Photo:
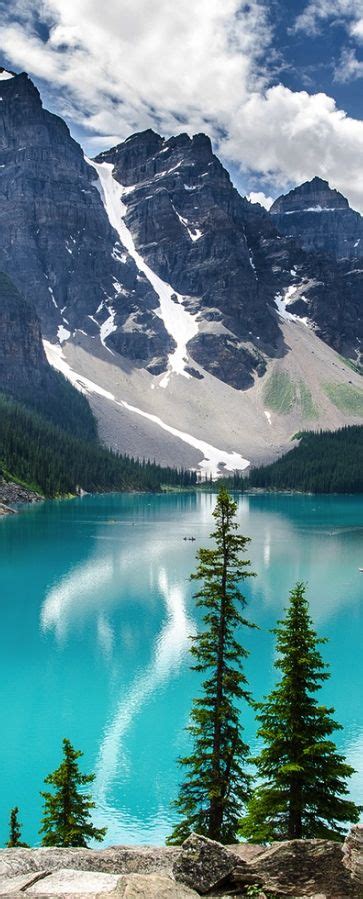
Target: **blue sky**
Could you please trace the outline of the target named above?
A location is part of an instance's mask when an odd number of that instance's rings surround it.
[[[363,211],[363,0],[251,0],[250,4],[232,0],[145,0],[69,0],[0,0],[0,64],[18,71],[26,70],[40,88],[45,106],[65,117],[74,135],[90,155],[121,140],[133,132],[150,126],[167,136],[181,131],[210,133],[215,148],[242,192],[274,197],[291,186],[318,174],[348,196],[352,205]]]

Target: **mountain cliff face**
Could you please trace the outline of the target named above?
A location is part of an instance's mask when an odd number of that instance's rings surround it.
[[[240,409],[243,422],[253,419],[258,405],[257,443],[282,445],[301,425],[306,412],[324,427],[345,424],[347,412],[336,419],[334,410],[321,400],[321,419],[313,402],[304,406],[301,382],[310,380],[312,355],[320,357],[317,376],[323,388],[325,366],[336,366],[332,349],[359,364],[363,335],[362,304],[362,272],[359,261],[362,219],[329,184],[317,178],[275,201],[270,213],[240,196],[213,150],[208,136],[182,134],[166,139],[150,130],[136,134],[92,160],[86,159],[63,120],[44,110],[37,90],[26,74],[9,75],[0,79],[0,268],[10,277],[29,305],[13,320],[4,300],[2,338],[7,360],[0,373],[4,385],[12,367],[23,370],[21,323],[28,322],[28,354],[38,353],[36,369],[46,372],[38,321],[52,362],[90,395],[105,440],[116,448],[181,464],[192,464],[197,453],[214,452],[214,427],[230,450],[237,446]],[[303,376],[294,376],[291,424],[275,428],[275,419],[264,408],[265,386],[273,371],[291,373],[291,358],[298,353]],[[178,456],[174,442],[184,438],[194,449]],[[206,443],[190,436],[196,424]],[[167,453],[161,454],[160,427]],[[121,427],[115,430],[114,422],[122,416]],[[344,369],[348,385],[352,372]]]
[[[265,356],[275,356],[281,349],[281,335],[273,308],[274,293],[288,281],[290,260],[288,251],[284,253],[268,216],[260,207],[249,204],[234,188],[228,174],[212,151],[209,138],[200,133],[192,138],[185,134],[165,140],[151,130],[132,136],[122,144],[100,155],[96,163],[113,165],[113,177],[123,186],[124,220],[133,237],[138,252],[151,268],[183,298],[183,305],[198,321],[197,332],[187,344],[191,361],[237,388],[244,387],[253,382],[253,373],[262,374],[266,367]],[[119,346],[119,336],[112,335],[112,345]]]
[[[85,398],[78,392],[57,372],[50,367],[44,351],[39,320],[33,308],[25,301],[8,276],[0,271],[0,391],[36,410],[49,420],[76,435],[92,439],[96,438],[96,425]]]
[[[67,126],[61,119],[43,109],[39,92],[25,73],[0,82],[0,223],[2,238],[0,250],[0,268],[9,274],[22,292],[35,306],[40,317],[44,335],[64,339],[78,328],[98,337],[111,315],[111,310],[129,301],[141,303],[151,350],[145,350],[143,358],[146,364],[154,354],[163,355],[169,348],[170,340],[161,321],[153,311],[158,305],[157,298],[147,281],[139,274],[133,261],[121,248],[107,218],[99,195],[93,186],[93,172],[85,160],[80,146],[72,139]]]
[[[1,389],[18,393],[29,383],[34,387],[41,382],[43,373],[48,367],[41,338],[41,333],[39,321],[33,309],[24,300],[8,276],[0,271],[0,381]]]
[[[316,253],[323,251],[338,260],[363,258],[363,217],[358,213],[351,209],[346,198],[336,190],[331,189],[327,181],[317,177],[295,188],[285,195],[280,196],[272,205],[270,212],[274,222],[280,233],[297,241],[306,251]]]

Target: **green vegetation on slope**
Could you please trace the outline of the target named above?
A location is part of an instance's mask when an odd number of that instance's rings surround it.
[[[249,479],[235,477],[233,486],[242,486],[246,489],[253,487],[300,490],[305,492],[326,493],[334,492],[341,493],[363,493],[363,426],[350,426],[331,432],[307,432],[300,435],[300,444],[274,463],[251,470]]]
[[[347,384],[327,383],[324,388],[327,395],[333,404],[343,412],[359,416],[363,416],[363,391]]]
[[[318,417],[318,413],[313,401],[311,393],[304,381],[301,378],[299,381],[299,389],[300,401],[302,416],[305,419],[315,419]]]
[[[274,370],[264,387],[263,396],[265,405],[272,411],[282,414],[288,414],[291,410],[295,402],[296,396],[295,387],[287,372]]]
[[[157,490],[164,484],[175,486],[191,486],[197,481],[194,473],[163,467],[148,461],[141,462],[124,455],[118,455],[93,441],[87,442],[66,432],[23,406],[0,394],[0,475],[27,485],[48,497],[71,494],[75,493],[79,487],[89,492],[136,490]]]

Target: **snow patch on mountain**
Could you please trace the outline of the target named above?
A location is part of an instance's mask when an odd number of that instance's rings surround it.
[[[60,344],[61,344],[69,339],[71,335],[69,330],[64,327],[63,325],[59,325],[59,326],[57,330],[57,336]]]
[[[114,355],[113,351],[107,346],[106,339],[109,335],[113,333],[117,328],[114,321],[115,319],[115,311],[110,307],[108,310],[110,314],[108,318],[104,321],[100,328],[100,336],[101,342],[106,349],[113,355]]]
[[[274,298],[278,312],[281,318],[287,321],[291,321],[303,323],[304,325],[308,327],[310,323],[307,317],[301,317],[288,311],[286,307],[293,299],[300,287],[295,285],[290,285],[284,292],[283,294],[277,293]]]
[[[117,400],[113,393],[104,389],[93,381],[74,371],[63,355],[61,347],[44,340],[43,343],[49,363],[60,372],[81,392],[97,394],[118,406],[147,419],[155,424],[163,430],[173,435],[202,453],[203,459],[198,465],[203,478],[211,478],[216,479],[227,472],[242,471],[249,467],[250,462],[242,457],[239,453],[225,451],[176,428],[166,423],[158,416],[140,409],[124,400]]]
[[[12,79],[14,76],[15,75],[9,72],[4,69],[3,69],[1,70],[0,71],[0,81]]]
[[[159,383],[161,387],[167,387],[172,373],[178,374],[190,379],[190,375],[185,369],[188,359],[187,344],[198,332],[198,325],[194,316],[183,307],[183,298],[168,284],[155,274],[136,250],[133,238],[124,220],[127,210],[122,198],[125,194],[125,189],[113,176],[113,163],[98,163],[86,158],[87,163],[94,168],[98,176],[96,186],[99,191],[111,225],[117,231],[121,242],[135,262],[138,268],[145,276],[159,297],[160,307],[157,311],[164,323],[167,331],[173,338],[176,344],[176,349],[170,354],[168,362],[168,370]]]

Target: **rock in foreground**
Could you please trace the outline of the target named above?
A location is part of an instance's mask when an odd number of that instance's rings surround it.
[[[0,898],[24,896],[62,898],[70,897],[106,899],[111,896],[126,899],[195,899],[202,895],[224,899],[251,895],[251,888],[255,899],[306,899],[362,899],[361,872],[363,868],[363,826],[353,828],[345,844],[322,840],[296,840],[276,843],[267,848],[243,844],[227,847],[193,833],[181,848],[131,847],[117,846],[102,850],[48,848],[30,849],[21,848],[0,850]]]

